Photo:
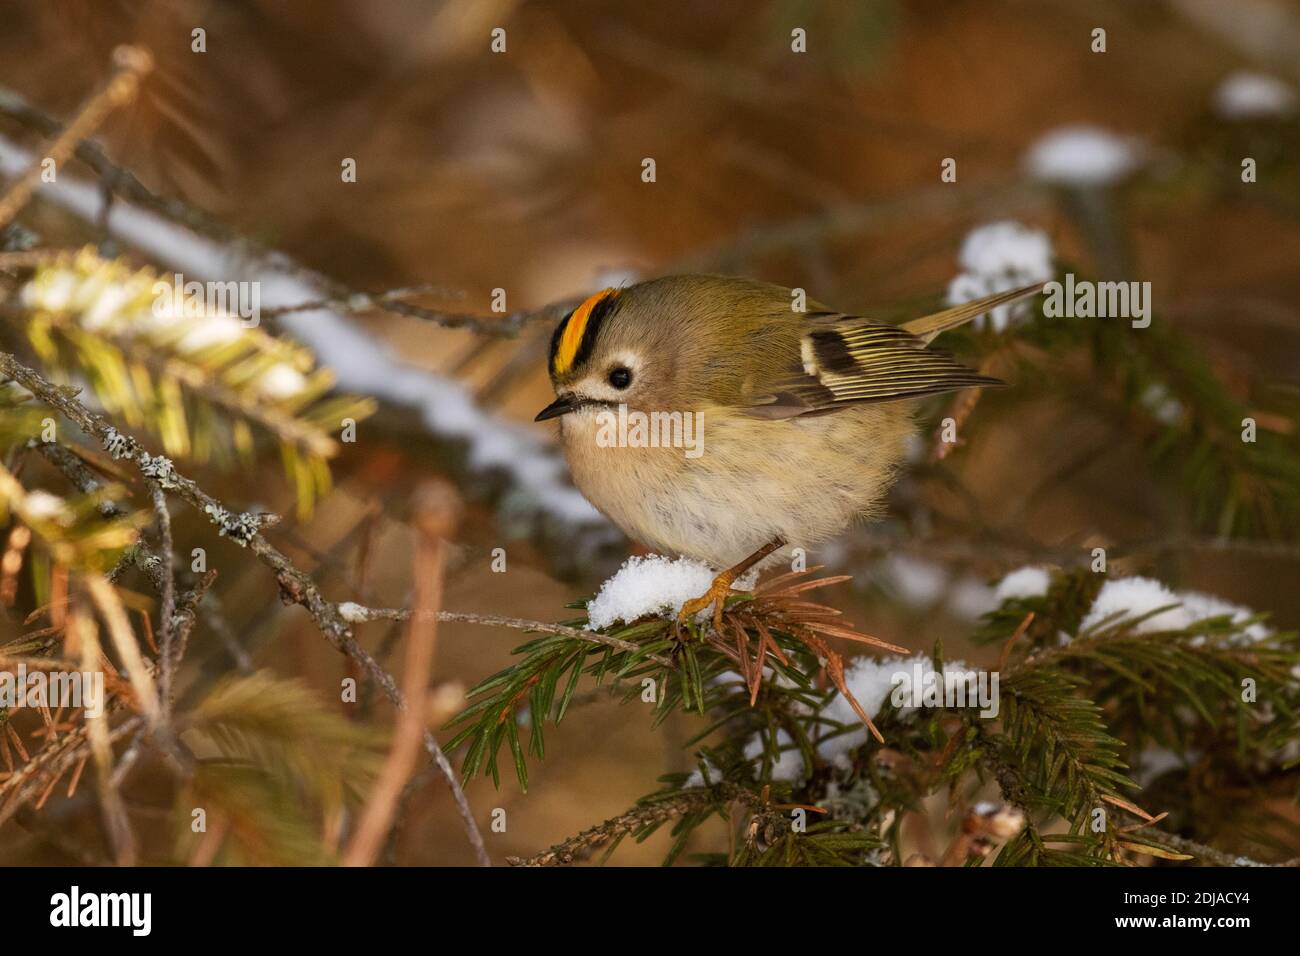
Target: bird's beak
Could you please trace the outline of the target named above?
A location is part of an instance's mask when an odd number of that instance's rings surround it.
[[[580,403],[574,394],[565,394],[556,398],[556,400],[547,406],[536,415],[534,421],[539,422],[559,417],[574,411]]]

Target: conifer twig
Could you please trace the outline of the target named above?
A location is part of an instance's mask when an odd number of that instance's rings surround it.
[[[1300,867],[1300,857],[1292,858],[1275,864],[1263,863],[1242,855],[1234,855],[1184,837],[1169,833],[1153,826],[1142,827],[1138,832],[1143,832],[1160,842],[1167,844],[1180,852],[1194,856],[1200,862],[1215,866],[1234,867],[1270,867],[1289,868]]]
[[[763,802],[759,794],[731,784],[720,783],[712,787],[682,792],[664,799],[639,804],[548,849],[531,857],[507,856],[507,862],[514,867],[540,867],[565,865],[585,859],[594,850],[612,841],[716,804],[739,802],[751,808],[760,807]]]
[[[391,676],[355,639],[337,603],[326,600],[311,577],[296,567],[291,560],[265,538],[260,529],[274,524],[274,516],[232,513],[218,500],[166,461],[164,487],[204,514],[242,546],[248,547],[275,575],[283,600],[304,607],[324,637],[339,651],[359,663],[396,707],[403,710],[406,701]],[[129,459],[140,469],[147,463],[156,468],[159,462],[132,438],[119,432],[104,417],[92,412],[74,396],[74,390],[58,387],[8,353],[0,352],[0,374],[21,384],[39,400],[54,409],[113,451],[115,457]],[[424,747],[443,776],[457,804],[463,824],[481,866],[490,864],[478,827],[456,775],[431,732],[424,731]]]
[[[0,827],[29,801],[36,798],[64,774],[86,759],[89,749],[87,729],[84,723],[67,734],[52,741],[18,771],[0,783]],[[143,717],[135,714],[108,732],[110,744],[127,737],[132,742],[111,774],[111,785],[119,786],[138,756],[145,727]],[[196,609],[215,580],[217,573],[214,568],[203,577],[195,588],[184,593],[179,597],[175,614],[177,639],[182,648],[196,621]],[[121,707],[120,698],[114,697],[112,706]],[[70,669],[70,663],[58,662],[62,669]]]
[[[37,449],[47,461],[64,475],[77,490],[84,494],[93,494],[103,488],[104,484],[83,459],[67,447],[56,442],[44,442],[32,440],[28,446]],[[131,565],[139,567],[147,576],[156,590],[161,594],[164,587],[161,560],[146,543],[138,540],[106,575],[110,583],[116,583]],[[126,516],[126,511],[111,501],[104,501],[99,506],[100,514],[107,518]]]
[[[641,650],[637,644],[594,631],[590,631],[564,625],[505,616],[460,612],[438,611],[436,615],[438,621],[450,623],[466,623],[507,628],[579,639],[625,651],[635,652]],[[370,608],[351,602],[343,602],[339,607],[346,620],[357,622],[387,620],[404,621],[409,619],[411,611],[399,608]],[[672,660],[653,653],[646,658],[671,669],[676,669],[676,664]]]
[[[0,827],[6,822],[27,802],[36,798],[48,787],[51,778],[45,775],[52,774],[54,780],[71,769],[87,755],[89,748],[88,732],[84,724],[49,744],[0,784]],[[110,743],[140,731],[144,725],[143,717],[134,715],[108,732]]]

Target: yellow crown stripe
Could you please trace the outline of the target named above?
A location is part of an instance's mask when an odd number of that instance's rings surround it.
[[[554,358],[554,370],[557,375],[563,375],[570,370],[583,341],[591,314],[596,305],[607,296],[616,292],[615,288],[606,288],[594,294],[584,301],[572,314],[564,329]]]

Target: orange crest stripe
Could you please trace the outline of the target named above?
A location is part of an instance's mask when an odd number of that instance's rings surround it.
[[[584,339],[593,309],[608,296],[618,293],[616,289],[606,288],[594,294],[584,301],[571,315],[565,326],[554,356],[553,367],[555,374],[562,375],[570,370]]]

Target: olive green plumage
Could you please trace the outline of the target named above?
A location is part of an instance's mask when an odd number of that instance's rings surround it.
[[[840,531],[857,516],[873,514],[894,475],[912,427],[913,398],[956,389],[1001,384],[926,346],[935,334],[1035,290],[1017,290],[898,326],[836,312],[810,300],[800,313],[790,289],[745,279],[706,275],[669,276],[592,296],[561,323],[553,337],[549,368],[558,399],[537,417],[561,417],[561,440],[578,486],[597,507],[634,538],[654,548],[695,557],[720,567],[735,563],[776,536],[806,548]],[[699,413],[704,441],[698,457],[688,457],[680,447],[610,447],[599,428],[619,406],[645,413]]]

